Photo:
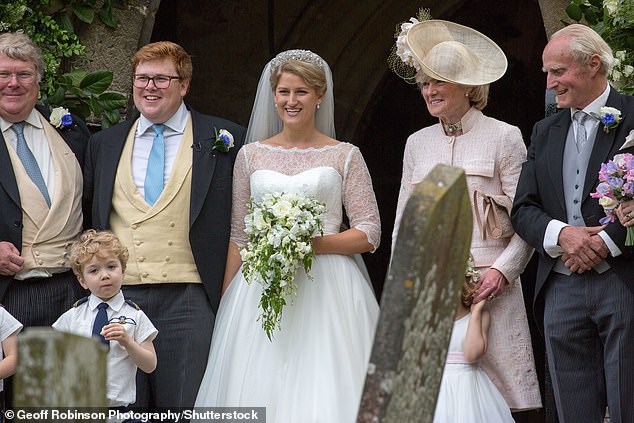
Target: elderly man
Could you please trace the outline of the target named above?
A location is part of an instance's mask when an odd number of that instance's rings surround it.
[[[623,255],[626,230],[618,221],[602,226],[598,223],[604,212],[598,201],[589,195],[596,190],[600,165],[622,152],[634,152],[632,148],[621,150],[627,136],[634,127],[634,97],[622,95],[608,84],[607,75],[613,58],[611,49],[593,30],[583,25],[574,24],[554,33],[543,53],[543,69],[547,76],[547,88],[554,90],[561,112],[536,123],[532,135],[527,161],[523,166],[517,189],[512,215],[513,224],[517,232],[540,253],[534,300],[535,314],[541,321],[560,423],[603,421],[607,404],[612,422],[634,422],[634,271],[634,260]],[[623,119],[616,125],[606,126],[598,119],[605,105],[622,111]]]
[[[26,326],[49,326],[64,312],[69,309],[82,292],[72,272],[69,257],[70,246],[82,229],[82,175],[81,166],[90,133],[77,117],[67,115],[61,121],[58,114],[51,120],[49,111],[36,105],[43,71],[42,51],[26,35],[18,33],[5,33],[0,36],[0,184],[0,300],[7,310]]]
[[[189,54],[180,46],[170,42],[157,42],[142,47],[133,58],[133,97],[140,115],[94,135],[90,142],[85,174],[85,196],[92,206],[92,226],[97,229],[111,229],[129,248],[130,256],[123,288],[126,297],[140,305],[159,331],[155,344],[158,360],[157,368],[152,375],[137,373],[137,400],[135,407],[153,410],[163,407],[192,408],[205,370],[216,311],[219,304],[230,231],[232,171],[237,152],[243,141],[245,129],[227,120],[198,113],[185,105],[183,100],[189,89],[192,76],[192,64]]]

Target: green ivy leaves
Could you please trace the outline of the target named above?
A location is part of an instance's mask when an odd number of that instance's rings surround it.
[[[0,2],[0,31],[21,31],[30,36],[32,40],[42,48],[44,63],[44,74],[40,89],[41,102],[51,107],[65,107],[85,120],[100,121],[103,128],[108,127],[120,121],[120,110],[127,105],[127,96],[117,92],[107,91],[113,80],[113,72],[103,71],[87,72],[79,70],[63,73],[63,65],[69,63],[68,59],[80,58],[86,51],[75,32],[76,24],[84,25],[95,23],[95,18],[108,27],[117,29],[118,21],[113,13],[113,6],[120,7],[125,6],[126,0],[12,0]]]

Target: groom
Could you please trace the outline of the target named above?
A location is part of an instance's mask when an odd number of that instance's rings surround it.
[[[145,312],[160,332],[154,343],[159,363],[152,374],[137,373],[137,400],[133,408],[152,411],[158,408],[192,408],[205,370],[215,317],[219,302],[230,232],[232,170],[236,155],[243,142],[245,129],[230,121],[201,114],[186,106],[183,100],[189,89],[192,76],[192,63],[189,55],[182,47],[171,42],[156,42],[142,47],[133,57],[133,99],[141,115],[95,134],[90,140],[86,160],[84,199],[92,206],[92,228],[112,230],[128,247],[130,254],[123,290],[125,297],[137,303]],[[233,137],[218,137],[221,130],[227,130]]]

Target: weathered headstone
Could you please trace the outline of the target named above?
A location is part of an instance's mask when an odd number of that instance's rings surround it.
[[[98,341],[84,337],[55,331],[50,328],[29,328],[18,337],[18,365],[14,378],[14,395],[13,404],[15,409],[46,408],[80,408],[87,407],[103,411],[107,410],[106,385],[106,375],[107,351]]]
[[[381,302],[381,311],[357,423],[373,423],[432,422],[436,401],[460,292],[464,279],[472,232],[472,212],[463,169],[438,164],[413,192],[405,208],[392,260],[386,281]]]

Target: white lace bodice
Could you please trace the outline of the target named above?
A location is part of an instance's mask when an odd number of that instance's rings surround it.
[[[244,231],[244,218],[248,212],[248,204],[252,195],[258,201],[266,192],[300,192],[311,196],[325,203],[327,211],[324,221],[324,234],[339,233],[344,207],[350,222],[350,226],[365,233],[375,250],[380,244],[380,218],[369,172],[358,148],[348,143],[341,143],[331,146],[303,149],[295,148],[289,149],[258,143],[246,144],[239,153],[234,168],[231,240],[241,246],[246,245],[246,235]]]

